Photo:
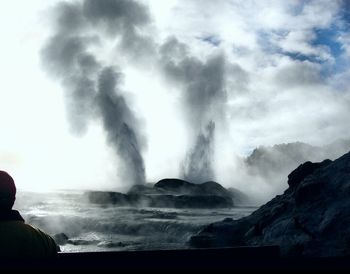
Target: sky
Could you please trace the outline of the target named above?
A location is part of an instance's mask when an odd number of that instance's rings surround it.
[[[238,159],[247,155],[257,146],[301,141],[316,145],[323,145],[340,138],[349,138],[350,96],[350,12],[350,1],[324,0],[311,1],[209,0],[142,0],[136,1],[114,0],[58,1],[30,0],[1,1],[0,18],[0,33],[2,37],[0,48],[0,169],[8,171],[15,178],[18,188],[36,191],[57,188],[113,189],[130,185],[126,168],[130,163],[135,164],[135,157],[126,158],[123,148],[136,146],[142,161],[139,168],[145,181],[157,181],[165,177],[193,177],[205,169],[208,175],[227,186],[236,186],[248,189],[256,186],[241,185],[234,177]],[[76,55],[61,54],[60,47],[68,46],[63,42],[73,37],[79,44],[80,53],[97,63],[77,69],[72,62]],[[128,124],[131,134],[127,139],[114,131],[114,124],[110,124],[112,112],[107,112],[107,96],[115,105],[124,105],[117,114],[118,126]],[[77,98],[75,87],[83,82],[74,79],[78,75],[93,82],[92,101],[83,88],[84,96]],[[101,75],[108,75],[107,67],[111,70],[110,78],[117,82],[106,92]],[[215,141],[212,137],[211,130],[215,130]]]

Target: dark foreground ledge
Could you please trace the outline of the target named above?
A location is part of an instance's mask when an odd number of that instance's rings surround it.
[[[76,272],[83,269],[84,273],[91,271],[112,270],[156,270],[168,273],[181,270],[202,270],[206,271],[210,270],[214,271],[221,270],[259,271],[264,270],[276,271],[285,270],[314,270],[318,271],[350,270],[350,257],[324,258],[280,258],[279,247],[275,246],[268,246],[266,247],[245,247],[210,249],[165,250],[149,251],[100,252],[76,253],[60,253],[58,259],[46,261],[17,261],[0,261],[0,269],[31,269],[66,273],[67,270]]]

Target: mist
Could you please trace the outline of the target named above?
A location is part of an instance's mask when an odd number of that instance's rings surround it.
[[[188,152],[187,157],[184,161],[183,166],[183,177],[187,180],[191,182],[195,182],[200,183],[207,181],[214,180],[215,178],[213,167],[213,146],[215,129],[215,125],[213,122],[209,122],[209,124],[205,128],[202,133],[197,136],[196,142],[193,148]]]
[[[223,0],[214,5],[210,3],[182,2],[163,7],[169,18],[162,17],[157,5],[151,1],[110,0],[106,1],[86,0],[71,3],[61,2],[52,9],[52,33],[41,53],[44,70],[58,80],[63,89],[72,132],[83,138],[92,123],[103,127],[107,144],[117,159],[115,170],[125,186],[154,182],[169,176],[154,162],[145,160],[150,152],[154,153],[158,163],[171,158],[170,174],[197,183],[214,180],[227,187],[235,187],[263,202],[284,191],[288,174],[301,163],[308,160],[317,161],[335,156],[329,151],[310,154],[310,146],[316,151],[341,138],[348,140],[350,136],[346,129],[350,98],[346,83],[349,46],[342,19],[334,19],[343,7],[341,3],[330,4],[318,20],[310,10],[319,11],[319,5],[313,2],[301,8],[296,3],[274,4],[269,9],[274,14],[283,14],[285,19],[274,20],[259,16],[260,3],[230,6]],[[333,54],[332,36],[325,42],[309,39],[318,35],[316,29],[328,29],[332,24],[337,24],[339,53]],[[159,94],[163,94],[162,109],[166,108],[178,123],[175,127],[159,118],[165,115],[158,104]],[[292,145],[293,149],[265,148],[302,141],[303,145]],[[160,153],[153,138],[168,144],[161,147],[167,152]],[[156,130],[150,133],[146,123],[151,123]],[[343,145],[338,154],[345,153],[348,147]],[[133,83],[131,91],[127,89],[128,84]],[[260,153],[270,159],[259,158]],[[211,11],[210,16],[205,16],[207,10]],[[153,121],[147,121],[146,117],[152,117]],[[141,85],[136,82],[145,78]],[[296,155],[289,151],[299,151]]]
[[[188,47],[173,37],[168,39],[160,48],[160,66],[165,77],[172,83],[180,88],[185,117],[188,128],[192,135],[193,143],[182,164],[182,176],[186,179],[198,183],[215,179],[215,171],[213,165],[214,158],[215,124],[221,123],[224,119],[226,98],[225,81],[225,57],[220,53],[208,56],[206,61],[202,61],[191,54]]]
[[[120,162],[119,171],[120,176],[127,185],[140,184],[145,183],[145,169],[142,154],[144,138],[138,130],[138,121],[124,97],[123,91],[118,87],[124,75],[118,67],[108,65],[92,53],[90,47],[102,42],[99,32],[105,33],[103,39],[110,35],[119,35],[123,38],[137,40],[137,35],[129,36],[139,24],[143,24],[148,18],[140,5],[132,1],[106,1],[102,3],[93,0],[80,3],[59,3],[54,10],[56,30],[42,51],[43,66],[48,68],[50,73],[58,78],[63,85],[66,92],[67,108],[69,112],[73,131],[82,134],[86,131],[91,119],[101,119],[108,143],[113,149]],[[117,30],[111,29],[111,25],[118,26]]]

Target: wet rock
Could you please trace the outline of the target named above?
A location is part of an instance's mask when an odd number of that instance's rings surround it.
[[[125,206],[129,205],[128,196],[128,195],[122,193],[116,192],[96,191],[90,191],[85,193],[85,195],[89,201],[89,202],[99,204],[113,204],[121,206]]]
[[[133,186],[127,194],[116,192],[90,191],[85,193],[88,200],[93,203],[105,205],[125,206],[148,207],[173,208],[229,208],[234,206],[236,196],[240,195],[239,203],[241,203],[243,198],[243,194],[237,191],[233,192],[226,189],[216,182],[211,181],[200,184],[195,184],[179,179],[164,179],[151,186],[150,184]]]
[[[224,197],[212,195],[194,195],[196,196],[188,195],[135,195],[137,194],[130,195],[118,193],[108,192],[107,195],[103,195],[99,192],[90,192],[87,194],[90,202],[98,204],[107,205],[109,204],[117,206],[125,206],[148,207],[171,208],[228,208],[233,207],[233,203],[232,198],[228,197]]]
[[[196,185],[184,180],[179,179],[167,178],[168,179],[163,179],[157,182],[154,186],[154,188],[165,191],[170,194],[182,194],[184,195],[188,194],[192,194],[194,193],[196,189]]]
[[[289,187],[283,194],[276,197],[248,216],[238,220],[226,220],[209,225],[196,235],[192,236],[189,244],[194,247],[218,247],[243,245],[248,246],[279,245],[282,255],[287,256],[348,256],[350,252],[350,152],[334,161],[327,160],[320,163],[305,163],[292,172],[289,177]]]
[[[67,244],[68,240],[69,239],[67,235],[63,233],[61,233],[53,235],[53,238],[58,245],[63,245]]]
[[[164,194],[164,191],[161,190],[163,189],[155,188],[153,184],[146,184],[144,185],[135,185],[131,187],[127,194],[138,194],[149,195],[160,194]]]
[[[320,163],[313,163],[309,161],[306,162],[302,164],[288,175],[288,184],[291,188],[296,186],[308,176],[312,174],[318,169],[325,166],[329,165],[332,161],[327,159]]]
[[[216,182],[212,181],[205,182],[201,184],[194,184],[183,180],[177,179],[164,179],[157,182],[153,187],[169,194],[178,195],[196,195],[203,196],[207,195],[211,196],[232,197],[232,193],[226,189]]]
[[[98,247],[109,248],[119,248],[117,247],[121,248],[124,247],[128,245],[127,243],[120,242],[104,241],[105,242],[101,242],[97,244]]]
[[[74,246],[83,245],[94,245],[98,244],[98,241],[96,240],[92,240],[76,239],[69,239],[67,242],[67,244],[76,245]]]

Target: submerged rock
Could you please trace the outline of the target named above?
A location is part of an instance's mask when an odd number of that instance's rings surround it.
[[[227,219],[221,222],[214,223],[206,227],[197,235],[191,237],[190,245],[196,247],[218,247],[244,245],[248,246],[279,245],[283,256],[345,256],[350,255],[350,152],[334,161],[327,160],[320,163],[313,163],[309,162],[301,165],[289,175],[289,187],[283,194],[277,196],[247,217],[237,220]]]

